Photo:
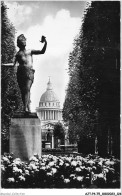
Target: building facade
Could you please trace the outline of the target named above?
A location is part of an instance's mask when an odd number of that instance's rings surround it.
[[[36,110],[37,114],[41,121],[42,139],[42,146],[43,148],[47,147],[54,148],[55,146],[55,140],[53,132],[54,128],[54,125],[59,122],[63,124],[62,113],[62,109],[60,109],[60,102],[57,97],[57,96],[53,90],[51,80],[50,82],[50,78],[47,84],[47,88],[45,92],[42,95],[40,99],[39,106]]]

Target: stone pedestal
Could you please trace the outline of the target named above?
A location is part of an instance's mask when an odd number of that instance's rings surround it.
[[[10,133],[10,154],[11,152],[14,154],[14,158],[19,158],[23,161],[28,161],[30,157],[34,155],[35,153],[41,156],[42,149],[41,134],[41,123],[36,113],[24,114],[26,113],[16,113],[11,120]]]

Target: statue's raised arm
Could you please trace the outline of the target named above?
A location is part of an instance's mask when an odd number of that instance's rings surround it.
[[[44,45],[42,49],[40,50],[26,50],[26,39],[24,35],[22,33],[17,39],[17,46],[19,47],[19,51],[17,53],[15,57],[14,65],[18,64],[19,65],[17,69],[17,79],[20,90],[21,91],[22,99],[24,106],[24,111],[26,112],[30,112],[30,91],[34,78],[34,74],[35,70],[33,68],[33,55],[44,54],[46,50],[47,44],[46,38],[43,35],[41,41]]]
[[[44,43],[44,45],[42,49],[43,50],[32,50],[31,53],[33,55],[44,54],[46,50],[47,46],[47,43],[45,35],[44,37],[43,35],[40,42]]]

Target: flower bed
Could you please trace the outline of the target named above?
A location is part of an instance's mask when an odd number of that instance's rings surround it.
[[[120,161],[114,157],[110,158],[102,158],[98,156],[89,155],[85,157],[77,156],[61,156],[57,157],[52,155],[42,155],[42,157],[38,157],[38,154],[31,157],[28,163],[22,162],[19,158],[13,159],[13,156],[9,154],[5,154],[2,158],[1,168],[2,170],[2,180],[1,178],[3,188],[120,188]]]

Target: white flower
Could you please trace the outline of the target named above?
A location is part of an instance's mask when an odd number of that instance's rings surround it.
[[[22,169],[18,169],[18,167],[14,166],[13,169],[14,174],[15,172],[19,172],[22,173]]]
[[[98,174],[93,174],[92,179],[92,181],[95,181],[97,178]]]
[[[2,161],[8,161],[8,158],[6,157],[1,158],[4,160]]]
[[[64,175],[61,175],[61,178],[64,179]]]
[[[47,156],[49,155],[42,155],[42,157],[40,157],[40,159],[45,158],[49,157]]]
[[[34,156],[32,156],[29,160],[29,161],[33,161],[38,162],[38,159]]]
[[[85,169],[85,166],[80,166],[81,170]]]
[[[68,162],[70,162],[72,158],[71,157],[67,157],[64,159]]]
[[[5,162],[10,163],[9,159],[7,157],[3,157],[2,160]]]
[[[77,162],[77,165],[81,166],[82,164],[82,163],[79,159]]]
[[[114,165],[116,163],[114,161],[110,161],[110,165]]]
[[[81,170],[80,167],[76,167],[75,171],[76,170],[78,172],[82,171]]]
[[[71,164],[71,166],[76,166],[77,164],[77,162],[76,161],[72,161]]]
[[[94,163],[94,161],[93,160],[89,160],[88,163],[88,165],[89,163],[91,167]]]
[[[99,178],[104,178],[104,177],[103,173],[101,173],[96,176]]]
[[[69,183],[70,181],[70,179],[64,179],[64,183]]]
[[[45,170],[47,168],[44,166],[40,168],[43,170]]]
[[[30,165],[26,167],[27,168],[25,169],[32,170],[32,167]]]
[[[55,166],[57,169],[60,168],[58,165]]]
[[[70,177],[71,178],[75,179],[75,177],[76,179],[75,174],[71,174]]]
[[[84,176],[83,178],[83,176],[78,176],[76,179],[79,181],[83,181]]]
[[[87,169],[90,173],[91,169],[92,171],[91,167],[87,167]]]
[[[19,171],[18,167],[14,166],[13,168],[13,172],[19,172]]]
[[[100,159],[98,160],[103,162],[105,160],[102,158],[98,158]]]
[[[42,163],[39,165],[44,166],[45,166],[45,163]]]
[[[45,168],[48,169],[51,167],[48,165],[46,165]]]
[[[47,175],[48,176],[52,176],[52,173],[48,172]]]
[[[21,163],[21,159],[19,158],[15,158],[17,159],[13,159],[15,160],[13,161],[16,165],[20,165]]]
[[[15,182],[15,180],[12,176],[11,178],[8,178],[7,181],[10,182]]]
[[[115,169],[111,168],[108,169],[114,173],[115,171]]]
[[[27,170],[25,170],[25,174],[28,175],[29,175],[29,171]]]
[[[5,171],[5,169],[4,165],[1,165],[1,170],[4,171]]]
[[[54,174],[58,171],[57,170],[56,168],[52,168],[52,172],[51,170],[52,174]]]
[[[96,166],[91,167],[96,170],[97,169]]]
[[[19,162],[21,162],[20,158],[18,158],[14,159],[15,164],[16,163]]]
[[[104,172],[108,173],[110,171],[106,168],[104,168]]]
[[[63,161],[60,161],[59,165],[61,166],[65,163]]]
[[[53,159],[53,155],[49,154],[47,158],[52,159]]]
[[[69,163],[65,163],[66,168],[67,167],[71,165]]]
[[[52,160],[51,163],[50,161],[48,165],[51,166],[49,167],[54,166],[54,162]]]
[[[105,165],[114,165],[116,163],[113,161],[107,160],[105,163]]]
[[[18,172],[22,173],[22,169],[18,169]]]
[[[80,160],[84,159],[80,156],[75,157],[78,159],[76,160]]]
[[[103,164],[101,160],[99,163],[98,161],[98,165],[102,166]]]
[[[34,164],[30,164],[30,167],[34,170],[38,169],[36,168],[38,167]]]
[[[19,180],[21,181],[25,181],[25,178],[21,175],[20,177],[19,175]]]

